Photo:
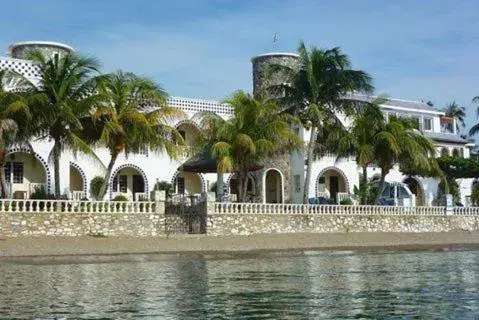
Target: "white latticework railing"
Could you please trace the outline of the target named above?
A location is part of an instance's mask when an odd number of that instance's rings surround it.
[[[61,200],[0,200],[0,213],[5,212],[11,213],[16,212],[28,213],[29,212],[47,212],[78,213],[152,213],[156,212],[157,203],[148,201],[135,202],[119,201],[83,201]]]
[[[445,207],[405,207],[385,206],[363,205],[317,205],[295,204],[274,204],[252,203],[215,203],[215,214],[280,214],[303,214],[326,215],[410,215],[433,216],[442,216],[446,215],[446,209]],[[468,215],[479,216],[479,207],[455,207],[453,210],[447,213],[451,215]]]

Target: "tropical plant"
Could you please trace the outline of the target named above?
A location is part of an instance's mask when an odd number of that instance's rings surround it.
[[[154,190],[165,191],[165,196],[169,197],[168,196],[173,193],[173,187],[171,183],[167,181],[159,181],[155,184],[154,189]]]
[[[104,183],[104,178],[100,176],[95,176],[90,182],[90,190],[91,194],[95,200],[97,200],[101,199],[100,195],[100,191],[102,186]]]
[[[23,86],[35,99],[33,105],[36,109],[35,117],[36,131],[40,133],[39,139],[50,137],[53,141],[53,147],[49,156],[53,163],[54,171],[55,195],[60,197],[60,161],[61,153],[67,148],[75,153],[79,151],[97,158],[88,143],[80,138],[83,127],[81,122],[82,118],[89,117],[93,109],[99,105],[100,99],[96,89],[97,80],[93,75],[98,72],[99,64],[95,58],[82,57],[76,54],[56,55],[51,59],[38,50],[30,53],[28,58],[32,60],[38,67],[40,75],[39,79],[31,80],[24,77]]]
[[[1,197],[6,199],[7,193],[7,188],[4,168],[8,150],[15,144],[27,144],[31,134],[29,121],[31,120],[31,111],[28,105],[28,98],[18,92],[12,92],[8,90],[8,86],[16,81],[16,75],[6,70],[0,70],[0,169],[0,175]]]
[[[357,163],[362,169],[362,178],[361,185],[367,185],[367,166],[376,165],[382,170],[378,186],[379,190],[383,190],[386,176],[396,164],[406,163],[410,167],[414,168],[428,166],[434,166],[434,160],[428,156],[435,153],[434,143],[423,135],[417,128],[417,123],[412,119],[391,117],[386,122],[377,100],[365,105],[362,110],[354,119],[349,129],[338,127],[329,137],[329,146],[337,145],[335,151],[339,157],[346,156],[355,156]],[[366,205],[367,199],[365,193],[361,193],[361,203]]]
[[[231,171],[236,174],[238,182],[238,201],[244,202],[247,194],[247,173],[260,167],[262,162],[269,156],[293,150],[299,150],[303,142],[289,125],[293,120],[291,116],[280,112],[275,102],[262,95],[253,96],[242,91],[238,91],[225,101],[234,109],[234,116],[226,120],[214,114],[207,114],[203,116],[204,138],[205,147],[210,151],[212,156],[217,162],[217,171],[223,173]]]
[[[183,116],[179,109],[168,107],[166,100],[167,94],[159,85],[148,79],[129,73],[119,71],[115,73],[103,76],[99,81],[98,91],[103,103],[96,108],[92,114],[92,118],[94,129],[89,138],[92,142],[97,141],[109,150],[110,158],[104,178],[104,182],[99,193],[100,197],[105,194],[114,165],[119,155],[123,152],[127,155],[132,152],[137,153],[144,148],[159,151],[165,151],[172,158],[177,158],[180,154],[183,139],[176,129],[169,125],[174,119]]]
[[[114,197],[113,201],[119,201],[121,202],[128,201],[128,198],[126,196],[122,195],[118,195]]]
[[[286,81],[282,84],[271,86],[268,90],[276,96],[281,106],[288,112],[300,118],[304,127],[310,130],[310,136],[307,151],[306,174],[303,191],[304,203],[307,203],[313,162],[316,154],[326,151],[319,146],[324,142],[325,135],[323,131],[341,122],[336,117],[337,112],[348,112],[354,105],[348,95],[353,92],[360,92],[371,93],[373,89],[371,77],[365,72],[351,69],[351,63],[349,57],[338,48],[328,49],[319,49],[315,46],[309,51],[301,41],[298,51],[300,68],[295,68],[282,65],[275,65],[271,67],[270,73],[279,72],[285,75]]]
[[[471,200],[474,206],[479,206],[479,184],[476,184],[473,188],[471,196]]]
[[[465,109],[464,107],[460,107],[455,101],[448,103],[444,109],[445,115],[456,120],[456,131],[459,132],[460,128],[460,126],[465,127],[465,123],[464,120],[466,115],[465,113]]]

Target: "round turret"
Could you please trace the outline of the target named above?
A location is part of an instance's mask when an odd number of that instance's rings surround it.
[[[287,81],[285,75],[280,72],[276,72],[273,74],[267,74],[270,72],[267,71],[271,65],[282,65],[293,68],[299,68],[298,55],[294,53],[266,53],[268,54],[263,54],[253,57],[251,60],[253,67],[253,92],[257,93],[267,88],[272,85],[281,84]]]
[[[13,44],[9,47],[9,53],[12,58],[23,59],[28,59],[28,54],[33,51],[37,50],[41,51],[44,55],[48,57],[52,57],[57,54],[60,56],[76,52],[73,48],[67,45],[60,43],[55,42],[37,41],[29,41],[27,42],[20,42]]]

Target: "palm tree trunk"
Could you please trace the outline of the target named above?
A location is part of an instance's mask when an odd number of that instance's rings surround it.
[[[244,201],[243,184],[243,177],[241,172],[239,172],[237,173],[238,187],[238,202],[243,203]]]
[[[243,202],[245,202],[247,194],[248,180],[248,176],[247,176],[248,174],[246,170],[245,173],[243,177],[243,193],[242,191],[244,199]]]
[[[104,179],[103,183],[98,195],[99,199],[97,200],[102,200],[104,197],[108,188],[109,182],[113,167],[116,161],[119,154],[120,153],[115,152],[111,154],[111,156]]]
[[[61,195],[60,186],[60,148],[57,142],[55,142],[52,152],[53,152],[53,156],[54,176],[55,183],[54,186],[54,193],[56,198],[59,199]]]
[[[4,168],[5,164],[6,151],[5,150],[1,150],[3,151],[0,151],[0,177],[1,193],[1,197],[2,199],[6,199],[7,197],[7,186],[6,181],[5,172]]]
[[[385,182],[385,178],[388,172],[387,173],[385,169],[381,169],[381,176],[379,184],[379,193],[376,198],[375,201],[375,203],[379,203],[378,202],[381,197],[382,192],[384,188]]]
[[[313,157],[314,145],[316,134],[316,127],[312,125],[311,131],[307,154],[306,173],[304,184],[303,192],[303,203],[308,203],[309,193],[309,188],[311,177],[312,169]]]
[[[363,165],[362,170],[362,180],[360,184],[363,186],[360,186],[360,190],[362,190],[361,194],[361,198],[360,201],[362,205],[366,205],[367,203],[367,193],[365,192],[367,185],[368,181],[367,170],[367,165]]]

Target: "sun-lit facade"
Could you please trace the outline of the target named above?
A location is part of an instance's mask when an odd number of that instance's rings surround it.
[[[166,155],[150,150],[144,150],[138,154],[120,155],[113,169],[106,198],[111,200],[118,195],[122,195],[133,201],[150,196],[157,182],[166,181],[172,183],[175,194],[199,194],[213,191],[216,185],[217,174],[212,172],[188,172],[183,169],[183,165],[193,154],[189,154],[180,159],[172,160]],[[294,152],[288,155],[267,161],[262,169],[249,173],[248,180],[247,197],[248,201],[273,203],[302,202],[305,157],[303,153]],[[39,186],[43,186],[47,192],[52,192],[54,182],[53,167],[48,158],[54,143],[47,139],[42,141],[32,141],[33,152],[20,146],[9,150],[5,170],[9,196],[15,198],[29,198]],[[444,112],[435,109],[422,102],[390,99],[381,106],[387,119],[390,115],[416,117],[423,133],[437,143],[437,155],[450,155],[468,158],[472,145],[460,137],[456,131],[455,120],[445,117]],[[354,186],[359,184],[359,170],[354,159],[345,159],[339,160],[333,155],[327,155],[313,162],[309,194],[310,198],[321,197],[331,198],[338,202],[351,196]],[[90,198],[90,181],[96,176],[103,176],[110,155],[105,148],[96,148],[95,152],[100,161],[81,154],[74,155],[66,150],[60,158],[61,183],[60,187],[63,194],[73,199],[81,199]],[[168,101],[169,106],[184,110],[186,118],[177,121],[174,125],[190,147],[195,146],[201,127],[201,118],[205,112],[211,112],[225,118],[232,117],[233,111],[229,106],[218,101],[177,97],[171,97]],[[0,69],[14,70],[34,81],[39,78],[39,69],[25,58],[27,52],[33,48],[38,49],[51,56],[72,52],[73,48],[66,45],[52,42],[25,42],[12,45],[9,49],[9,57],[0,57]],[[402,182],[408,185],[415,197],[417,205],[431,205],[436,197],[438,182],[432,178],[409,177],[394,169],[386,177],[387,181]],[[296,54],[286,53],[273,53],[253,57],[253,87],[256,92],[269,83],[264,74],[264,65],[270,62],[292,64],[297,63]],[[237,184],[234,175],[227,174],[223,176],[225,193],[230,194],[229,199],[234,199],[237,192]],[[462,203],[467,204],[471,191],[472,179],[460,179]],[[370,177],[374,177],[381,171],[377,168],[368,168]],[[299,133],[304,136],[306,142],[310,133],[300,127]],[[366,96],[356,96],[356,98],[368,100],[373,98]],[[10,84],[12,90],[15,84]]]

